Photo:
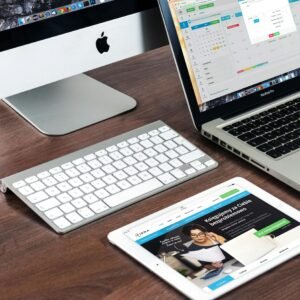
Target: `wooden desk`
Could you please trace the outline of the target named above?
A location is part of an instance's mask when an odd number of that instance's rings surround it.
[[[134,97],[140,103],[136,110],[69,135],[61,137],[48,137],[40,134],[4,104],[0,102],[0,178],[9,175],[119,134],[159,119],[167,123],[220,162],[220,168],[165,192],[147,199],[87,226],[63,236],[57,235],[49,228],[13,194],[0,195],[0,299],[53,299],[57,300],[68,299],[77,300],[104,299],[183,299],[184,297],[119,250],[110,245],[106,237],[108,232],[231,178],[235,176],[242,176],[277,196],[300,210],[299,193],[225,151],[199,136],[192,124],[169,48],[165,47],[138,57],[93,71],[90,75]],[[300,258],[298,257],[226,295],[222,299],[265,299],[300,299]]]

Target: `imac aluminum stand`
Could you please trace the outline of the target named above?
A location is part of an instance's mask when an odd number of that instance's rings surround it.
[[[4,99],[5,102],[41,132],[47,135],[63,135],[69,133],[115,116],[135,108],[137,104],[134,99],[101,83],[85,75],[82,74],[60,81]]]

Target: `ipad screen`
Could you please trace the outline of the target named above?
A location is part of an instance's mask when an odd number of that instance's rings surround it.
[[[274,207],[249,192],[243,186],[231,183],[208,194],[192,197],[181,206],[173,207],[151,220],[129,229],[125,234],[148,251],[199,287],[208,294],[223,288],[230,282],[235,280],[262,266],[266,262],[282,255],[300,243],[300,229],[299,222],[282,212],[279,207]]]

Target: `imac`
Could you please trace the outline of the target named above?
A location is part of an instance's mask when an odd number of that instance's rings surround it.
[[[62,135],[106,119],[132,109],[137,105],[135,100],[83,74],[83,72],[121,60],[167,44],[165,33],[157,6],[156,0],[52,0],[46,1],[24,0],[14,1],[2,0],[0,6],[0,98],[44,134],[51,135]]]

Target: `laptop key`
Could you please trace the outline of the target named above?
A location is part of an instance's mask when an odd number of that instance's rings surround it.
[[[272,150],[266,153],[266,154],[271,157],[276,159],[277,158],[281,157],[282,155],[279,151],[275,150]]]
[[[291,152],[292,150],[289,148],[285,146],[282,146],[275,149],[276,150],[282,154],[285,155]]]
[[[270,144],[266,143],[267,144],[264,144],[256,148],[263,152],[267,152],[273,149],[273,148]]]
[[[286,145],[286,146],[293,151],[298,149],[300,146],[300,145],[296,144],[298,143],[291,142]]]
[[[255,138],[256,136],[254,134],[250,133],[247,133],[243,134],[237,137],[241,140],[244,141],[248,141]]]
[[[281,144],[281,143],[275,139],[276,140],[272,140],[268,142],[272,147],[276,148],[282,145]]]
[[[277,140],[283,144],[285,144],[291,141],[290,140],[287,136],[282,136],[277,139]]]
[[[260,146],[261,145],[267,142],[267,140],[266,139],[262,137],[257,137],[259,138],[256,138],[247,142],[249,144],[254,147]]]

